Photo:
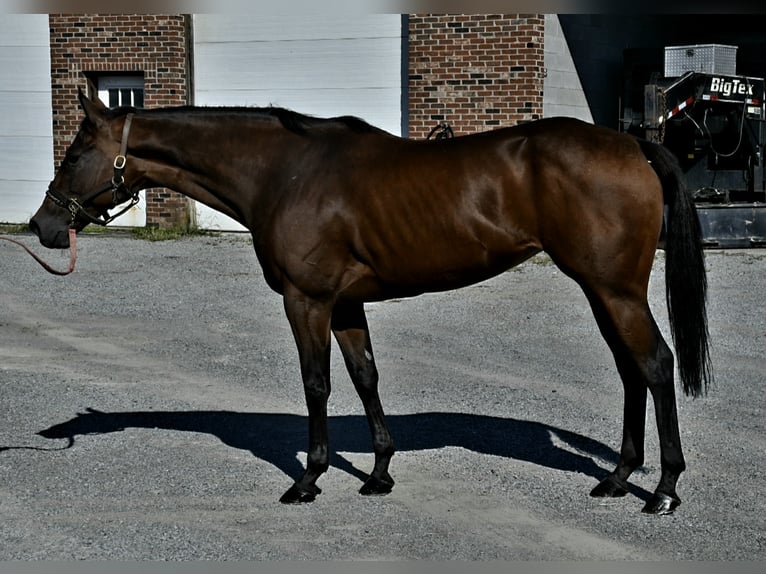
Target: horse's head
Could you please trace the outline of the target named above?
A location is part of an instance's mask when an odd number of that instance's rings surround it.
[[[29,223],[31,230],[38,235],[42,244],[50,248],[65,248],[69,246],[68,229],[73,228],[79,231],[90,223],[105,225],[135,204],[138,190],[133,190],[125,183],[127,144],[132,117],[132,113],[113,112],[105,107],[98,99],[90,100],[80,90],[79,99],[86,116],[75,138],[67,150],[65,157],[47,191],[44,201]],[[130,205],[114,216],[109,216],[109,210],[127,201],[131,201]]]

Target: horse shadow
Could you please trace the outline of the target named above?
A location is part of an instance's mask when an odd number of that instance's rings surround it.
[[[581,473],[600,481],[610,473],[593,460],[597,459],[611,466],[617,463],[618,453],[602,443],[576,433],[537,422],[453,412],[428,412],[414,414],[388,415],[387,421],[398,451],[417,451],[449,447],[461,447],[473,452],[518,460],[561,471]],[[270,463],[294,479],[301,476],[304,469],[297,457],[298,452],[305,452],[307,431],[307,416],[275,413],[249,413],[226,411],[172,411],[104,412],[89,409],[69,420],[38,432],[41,437],[52,439],[68,439],[70,447],[78,436],[118,432],[130,428],[159,429],[211,434],[230,447],[248,451],[258,458]],[[359,415],[330,416],[328,422],[332,448],[331,465],[364,481],[368,475],[345,458],[341,453],[371,453],[371,445],[366,417]],[[632,493],[647,501],[651,493],[633,485]]]

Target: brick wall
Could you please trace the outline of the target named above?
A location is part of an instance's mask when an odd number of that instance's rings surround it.
[[[90,94],[89,78],[100,73],[129,73],[144,72],[144,104],[146,108],[188,104],[187,20],[183,15],[125,15],[51,14],[49,18],[50,34],[54,153],[54,160],[57,167],[76,133],[83,116],[77,100],[78,86]],[[148,225],[167,227],[188,225],[191,211],[188,198],[166,190],[147,190],[146,213]]]
[[[449,122],[456,134],[471,133],[543,117],[544,21],[543,14],[529,15],[447,15],[413,14],[409,16],[409,78],[408,107],[409,137],[424,138],[435,125],[443,121]],[[144,73],[145,107],[189,104],[188,21],[183,15],[80,15],[50,14],[50,30],[54,149],[54,160],[57,166],[78,128],[82,117],[76,97],[78,87],[88,91],[89,81],[96,73]],[[189,199],[166,190],[147,190],[147,225],[167,226],[188,225],[191,212]]]
[[[456,135],[491,129],[543,117],[544,36],[545,20],[543,14],[531,15],[449,15],[411,14],[409,20],[409,137],[424,139],[436,124],[447,120]]]

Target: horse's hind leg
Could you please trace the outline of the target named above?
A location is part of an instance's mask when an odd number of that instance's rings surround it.
[[[585,288],[601,331],[613,353],[625,389],[624,424],[620,459],[615,470],[592,491],[592,496],[621,496],[627,492],[627,479],[634,470],[644,462],[644,437],[647,388],[652,393],[655,409],[661,454],[661,479],[654,494],[644,507],[643,512],[661,514],[672,512],[680,503],[676,490],[676,482],[686,466],[681,448],[676,408],[673,372],[673,355],[661,335],[649,309],[645,296],[631,296],[606,289],[590,290]]]
[[[359,492],[364,495],[389,493],[395,484],[388,472],[389,463],[394,452],[394,445],[386,425],[383,411],[378,392],[378,373],[375,365],[368,327],[362,303],[338,304],[333,311],[332,329],[344,357],[347,368],[358,394],[362,401],[370,428],[375,456],[375,466],[369,478]]]
[[[620,497],[628,494],[628,487],[627,480],[634,470],[643,464],[644,459],[645,418],[647,399],[647,388],[643,381],[637,379],[628,372],[622,372],[621,377],[623,382],[624,394],[623,432],[619,463],[615,470],[591,491],[591,496],[598,497]]]

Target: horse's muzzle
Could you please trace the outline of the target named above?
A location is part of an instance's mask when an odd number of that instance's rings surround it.
[[[42,225],[36,214],[30,219],[29,226],[30,230],[38,237],[42,245],[47,248],[52,248],[61,249],[68,248],[70,244],[67,227],[58,225],[50,225],[48,226]]]

